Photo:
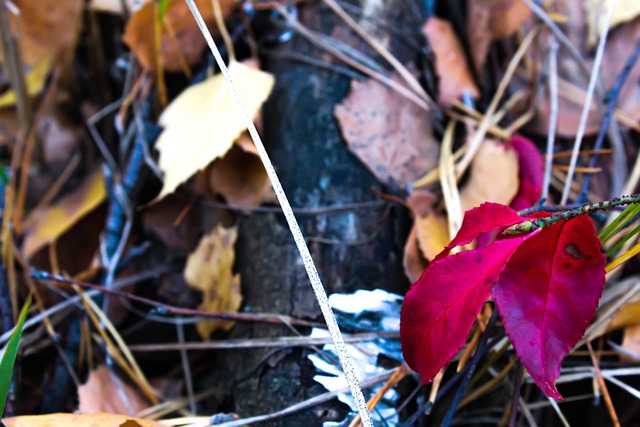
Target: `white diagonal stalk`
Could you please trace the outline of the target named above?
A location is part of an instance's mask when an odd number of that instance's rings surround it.
[[[223,75],[233,94],[235,101],[240,109],[251,137],[254,143],[271,182],[301,257],[326,323],[334,344],[354,401],[364,426],[374,427],[352,362],[334,314],[329,304],[328,298],[303,235],[290,204],[260,137],[225,63],[198,9],[193,0],[185,0],[199,27]]]

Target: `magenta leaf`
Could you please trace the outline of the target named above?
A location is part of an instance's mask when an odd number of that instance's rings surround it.
[[[529,140],[516,134],[509,142],[518,154],[519,176],[519,187],[518,192],[510,204],[510,207],[516,210],[526,209],[532,206],[539,200],[543,181],[543,160],[537,147]]]
[[[492,294],[508,334],[518,355],[534,381],[549,397],[562,399],[555,386],[555,381],[559,377],[562,360],[581,338],[595,313],[605,280],[605,256],[600,252],[601,245],[592,222],[586,215],[541,229],[539,233],[524,241],[510,259],[493,290]]]
[[[407,294],[402,305],[400,331],[404,359],[410,367],[419,373],[424,383],[430,382],[437,373],[456,353],[463,345],[477,315],[490,294],[491,288],[511,256],[522,242],[533,235],[526,235],[495,242],[479,250],[469,250],[438,260],[433,260]]]
[[[522,217],[518,215],[516,211],[502,204],[488,202],[466,212],[465,213],[464,220],[458,233],[452,241],[445,248],[442,252],[435,257],[434,261],[440,260],[447,256],[453,247],[465,245],[471,242],[482,233],[511,226],[529,219],[528,217]]]

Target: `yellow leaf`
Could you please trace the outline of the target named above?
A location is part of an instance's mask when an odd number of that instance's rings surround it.
[[[415,217],[415,224],[419,247],[422,253],[427,260],[432,260],[437,254],[441,252],[450,241],[447,222],[445,218],[433,212],[425,217]]]
[[[410,192],[407,203],[414,215],[414,227],[410,234],[417,239],[418,246],[422,254],[427,261],[432,260],[437,254],[441,252],[450,241],[447,221],[445,217],[435,212],[433,206],[437,199],[432,193],[426,190],[417,189]],[[412,248],[408,245],[405,250]]]
[[[160,124],[166,128],[160,136],[156,145],[160,154],[159,165],[164,174],[164,186],[157,200],[174,191],[176,187],[214,160],[224,155],[231,147],[234,141],[246,127],[244,119],[229,87],[222,75],[218,74],[199,84],[189,87],[170,104],[160,117]],[[255,116],[270,93],[275,79],[269,74],[233,61],[228,69],[251,116]]]
[[[26,87],[28,96],[34,96],[40,93],[44,87],[45,82],[50,68],[50,62],[47,57],[36,64],[26,76],[25,79]],[[0,96],[0,108],[12,106],[16,103],[16,96],[13,89],[9,89]]]
[[[587,5],[587,9],[589,28],[589,43],[594,44],[596,40],[596,35],[600,37],[608,5],[607,2],[613,2],[613,9],[609,28],[613,28],[618,25],[632,20],[640,14],[640,1],[636,0],[590,0]]]
[[[2,419],[2,423],[7,427],[57,427],[61,426],[68,427],[118,427],[122,426],[127,427],[166,427],[166,425],[156,422],[132,417],[125,415],[99,413],[97,414],[76,414],[54,413],[56,414],[25,416],[21,416]]]
[[[607,326],[607,332],[634,325],[640,324],[640,301],[636,298],[635,298],[624,305],[613,314]]]
[[[492,140],[486,140],[482,144],[471,165],[471,171],[468,182],[461,191],[461,203],[463,212],[473,208],[485,202],[494,202],[508,205],[517,193],[519,184],[518,173],[518,160],[516,152],[512,149]]]
[[[102,172],[98,170],[89,177],[77,190],[61,199],[43,211],[26,235],[22,250],[25,257],[29,258],[46,245],[51,243],[68,230],[81,219],[100,205],[106,196],[106,191]]]
[[[189,286],[202,292],[202,303],[198,308],[210,311],[231,313],[237,311],[241,305],[242,297],[240,291],[240,274],[233,275],[233,268],[235,256],[234,246],[237,236],[237,228],[225,228],[219,225],[208,234],[203,236],[196,249],[188,258],[184,273],[185,280]],[[197,324],[197,330],[203,339],[208,339],[211,333],[216,329],[230,329],[233,325],[233,321],[225,320],[211,320]]]

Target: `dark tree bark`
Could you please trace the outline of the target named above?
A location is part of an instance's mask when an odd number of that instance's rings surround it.
[[[381,288],[402,294],[409,288],[402,269],[402,249],[408,228],[407,213],[401,208],[392,204],[378,203],[343,211],[321,210],[329,206],[378,201],[371,192],[371,187],[384,188],[357,158],[348,151],[333,114],[334,106],[348,94],[351,79],[336,67],[339,63],[326,52],[315,48],[297,35],[291,42],[279,45],[265,60],[266,69],[276,76],[276,86],[264,110],[263,122],[265,143],[293,207],[318,208],[318,214],[297,215],[328,294],[336,292],[351,293],[357,290]],[[255,213],[241,220],[237,252],[238,266],[241,276],[245,310],[283,313],[320,321],[320,311],[296,248],[282,215]],[[303,349],[281,350],[266,349],[219,354],[219,365],[230,368],[219,376],[220,394],[228,393],[233,396],[232,410],[246,416],[273,412],[325,390],[311,380],[315,373],[306,358],[308,351]],[[421,19],[417,5],[402,0],[370,2],[376,10],[372,20],[361,20],[403,63],[417,65],[420,52],[408,44],[420,45],[419,26]],[[328,7],[320,3],[301,10],[301,22],[312,30],[331,35],[358,50],[380,60]],[[344,406],[332,404],[272,422],[273,426],[319,425],[326,419],[344,416]],[[291,331],[284,327],[244,324],[234,327],[233,337],[262,337],[290,335]],[[303,61],[301,57],[326,65],[322,67]],[[232,388],[220,385],[221,380]]]

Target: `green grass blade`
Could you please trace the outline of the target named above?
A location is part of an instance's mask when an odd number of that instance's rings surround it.
[[[159,18],[161,23],[167,10],[170,2],[170,0],[161,0],[159,10]]]
[[[31,302],[31,296],[30,296],[21,310],[17,324],[6,345],[0,364],[0,414],[4,414],[4,409],[8,393],[14,365],[18,351],[23,328]]]
[[[635,204],[627,206],[621,214],[604,229],[600,233],[598,237],[604,243],[611,237],[617,233],[621,229],[638,214],[640,213],[640,204]]]

